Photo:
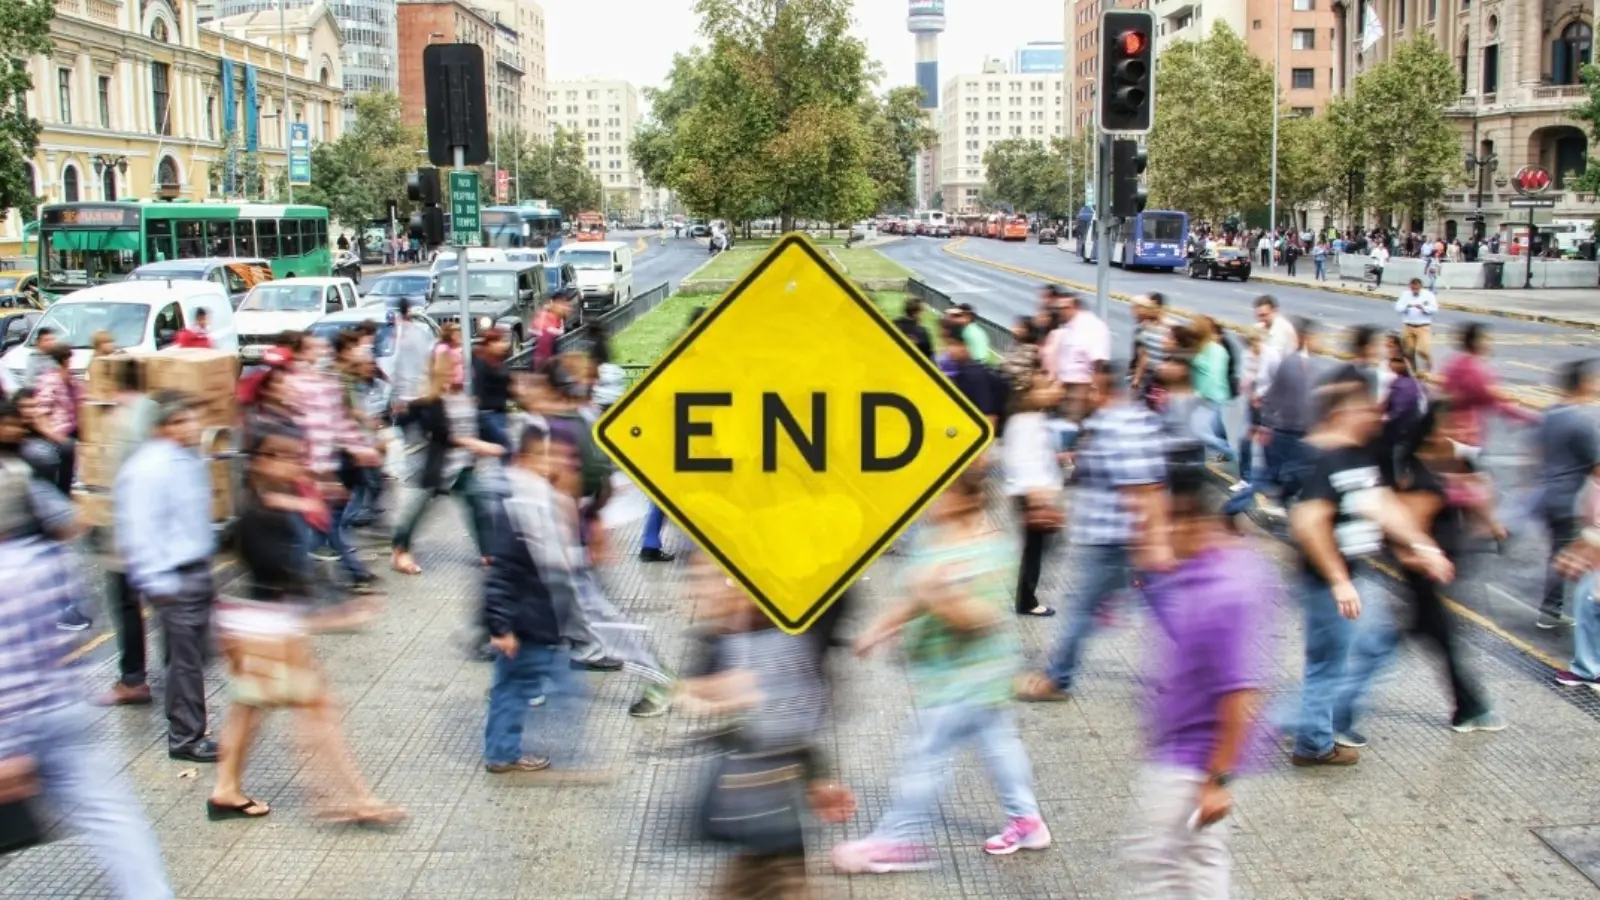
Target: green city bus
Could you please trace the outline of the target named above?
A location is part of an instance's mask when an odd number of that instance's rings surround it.
[[[219,257],[261,258],[269,261],[275,278],[329,276],[333,268],[328,236],[329,210],[319,206],[129,201],[44,204],[38,224],[40,290],[51,300],[80,288],[121,280],[142,264],[159,261]]]

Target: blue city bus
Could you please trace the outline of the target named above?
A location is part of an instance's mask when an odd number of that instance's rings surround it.
[[[484,246],[506,249],[527,247],[532,248],[545,248],[553,254],[562,245],[561,215],[559,210],[545,209],[528,206],[495,206],[483,208],[480,212]]]
[[[1130,219],[1114,221],[1109,225],[1110,262],[1114,267],[1176,270],[1186,266],[1185,245],[1188,233],[1188,218],[1186,213],[1175,211],[1147,210]],[[1075,221],[1081,234],[1078,240],[1081,261],[1088,263],[1096,261],[1093,211],[1086,206],[1078,215]]]

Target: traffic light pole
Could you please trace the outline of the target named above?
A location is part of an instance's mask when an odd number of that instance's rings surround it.
[[[1112,138],[1108,135],[1099,135],[1096,140],[1097,167],[1096,171],[1095,202],[1096,302],[1096,313],[1102,321],[1108,323],[1110,266],[1108,239],[1109,232],[1108,221],[1111,208],[1110,150]]]
[[[470,302],[467,245],[463,236],[457,243],[457,288],[460,307],[460,334],[464,392],[470,396],[472,391],[472,330],[473,324],[470,312]],[[466,169],[466,146],[454,146],[454,168],[459,171]],[[452,226],[460,236],[466,233],[455,227],[459,224],[453,221]]]

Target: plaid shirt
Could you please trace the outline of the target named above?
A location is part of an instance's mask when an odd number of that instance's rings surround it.
[[[63,608],[82,594],[75,559],[67,547],[45,538],[33,537],[0,541],[0,572],[7,573],[0,581],[0,760],[27,751],[31,743],[29,731],[38,714],[60,709],[80,699],[77,679],[65,661],[75,642],[72,636],[56,627]]]
[[[357,450],[368,446],[348,411],[342,386],[334,374],[317,371],[301,371],[291,375],[288,381],[288,407],[295,412],[295,422],[303,433],[307,448],[307,464],[313,475],[325,476],[339,472],[340,450]]]
[[[1129,509],[1124,488],[1164,483],[1166,441],[1159,419],[1144,406],[1129,402],[1120,402],[1100,410],[1084,421],[1082,435],[1079,440],[1076,467],[1080,485],[1073,503],[1070,519],[1070,541],[1084,545],[1124,545],[1134,541],[1139,523],[1136,514]]]
[[[46,418],[51,430],[62,436],[69,436],[76,432],[78,416],[78,394],[74,380],[64,367],[57,366],[40,374],[34,383],[39,407]]]

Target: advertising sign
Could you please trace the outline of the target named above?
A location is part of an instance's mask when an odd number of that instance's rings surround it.
[[[309,127],[308,123],[291,123],[289,141],[289,180],[291,184],[306,185],[311,184],[311,167]]]

